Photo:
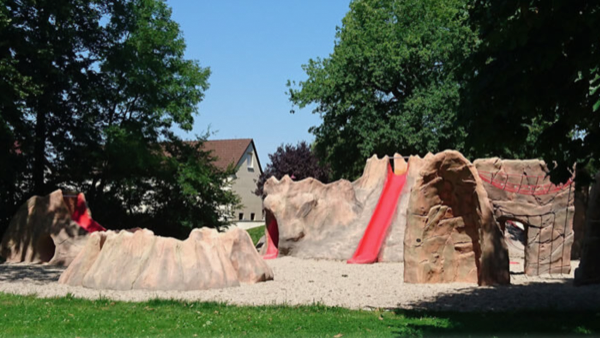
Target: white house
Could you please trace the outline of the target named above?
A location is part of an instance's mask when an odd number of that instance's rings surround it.
[[[262,172],[262,168],[258,157],[253,139],[229,139],[227,140],[210,140],[204,142],[204,149],[212,151],[212,154],[217,157],[215,164],[218,168],[225,170],[232,163],[235,167],[235,174],[230,178],[233,180],[231,189],[241,198],[242,207],[234,211],[234,221],[239,227],[246,228],[264,224],[265,218],[263,211],[261,197],[254,194],[256,188],[256,184]]]

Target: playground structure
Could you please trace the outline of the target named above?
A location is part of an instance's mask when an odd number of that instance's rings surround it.
[[[522,224],[524,235],[522,251],[527,275],[569,273],[571,246],[573,242],[574,188],[573,179],[559,187],[550,183],[545,163],[535,160],[521,161],[493,159],[482,159],[471,163],[458,152],[449,150],[433,155],[403,157],[398,154],[380,159],[374,156],[367,161],[362,177],[353,182],[345,180],[324,184],[312,178],[296,181],[287,176],[279,180],[271,177],[264,185],[265,198],[263,202],[267,218],[267,243],[260,252],[266,260],[287,255],[302,258],[341,260],[353,265],[379,262],[403,262],[403,280],[408,283],[441,283],[464,282],[485,285],[510,284],[509,250],[515,250],[515,245],[507,246],[510,225]],[[195,290],[236,286],[242,283],[254,283],[273,279],[273,273],[254,248],[248,233],[237,228],[221,235],[210,229],[194,229],[185,241],[157,236],[148,230],[107,231],[92,218],[82,194],[65,195],[59,190],[45,197],[33,197],[21,207],[11,222],[0,247],[0,253],[9,262],[44,263],[68,266],[59,282],[65,284],[96,289]]]
[[[312,178],[308,178],[297,182],[286,176],[279,181],[272,177],[265,184],[264,189],[266,197],[263,203],[266,211],[269,239],[264,251],[272,258],[278,255],[288,255],[302,258],[348,260],[352,257],[376,208],[388,176],[390,163],[387,156],[380,160],[375,156],[368,160],[362,177],[352,183],[344,179],[328,184],[324,184]],[[404,160],[400,157],[394,160],[394,167],[399,167]],[[395,214],[392,224],[398,221]]]
[[[35,196],[29,199],[18,211],[11,221],[3,237],[0,247],[0,255],[10,263],[47,263],[53,265],[69,265],[85,244],[89,233],[97,231],[104,231],[105,229],[92,219],[83,194],[64,195],[60,189],[46,196]]]
[[[396,210],[396,204],[406,182],[407,172],[407,165],[403,160],[398,168],[395,166],[394,171],[389,165],[385,184],[376,207],[363,236],[359,242],[358,246],[352,258],[347,261],[351,264],[358,264],[373,263],[378,259],[379,251],[384,241],[387,234]]]
[[[568,274],[570,270],[571,247],[574,237],[573,227],[574,205],[574,189],[573,178],[569,179],[566,183],[558,186],[551,183],[546,164],[539,160],[503,160],[496,158],[480,159],[473,162],[482,180],[494,212],[494,216],[499,223],[502,229],[506,229],[510,222],[518,222],[524,225],[525,242],[524,247],[524,271],[527,276],[534,276],[547,273],[552,274]]]
[[[415,183],[409,193],[408,214],[404,239],[404,281],[410,283],[435,283],[464,282],[477,283],[481,285],[508,284],[510,280],[508,269],[508,252],[501,230],[495,221],[487,200],[487,194],[472,164],[457,151],[445,151],[418,161],[420,169],[415,178]]]
[[[429,154],[423,158],[410,156],[407,164],[397,153],[393,158],[394,168],[401,168],[397,175],[390,176],[390,157],[379,159],[375,156],[368,160],[362,177],[353,182],[342,180],[325,185],[311,178],[296,182],[287,177],[278,180],[273,177],[266,182],[264,206],[267,216],[267,243],[264,247],[265,258],[287,255],[303,258],[346,260],[350,263],[404,262],[404,281],[411,283],[473,282],[482,285],[508,284],[510,280],[508,248],[504,237],[507,222],[519,222],[525,225],[527,236],[525,247],[525,274],[568,273],[570,268],[570,255],[573,236],[572,226],[573,216],[572,180],[563,185],[556,186],[550,183],[545,164],[541,161],[503,161],[496,159],[482,159],[472,164],[457,151],[445,151],[435,155]],[[495,173],[493,178],[486,173]]]
[[[24,204],[13,218],[3,238],[0,253],[8,263],[43,263],[67,266],[58,283],[95,289],[128,290],[132,289],[155,290],[178,290],[183,291],[238,286],[242,283],[254,283],[273,279],[273,272],[257,253],[247,232],[237,227],[221,235],[211,228],[194,229],[187,240],[181,241],[176,239],[156,236],[149,230],[139,228],[117,231],[108,231],[92,219],[83,194],[64,194],[60,189],[44,197],[34,196]]]
[[[146,290],[172,290],[185,291],[238,286],[242,283],[250,284],[273,279],[273,272],[257,253],[247,232],[238,228],[234,228],[224,233],[219,233],[213,229],[204,228],[192,230],[188,239],[183,241],[172,238],[155,236],[152,231],[145,229],[137,229],[130,231],[107,231],[93,233],[80,253],[60,277],[59,283],[74,286],[81,286],[92,289],[129,290],[135,289]]]

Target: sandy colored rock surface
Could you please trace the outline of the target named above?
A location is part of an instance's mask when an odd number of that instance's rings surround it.
[[[198,301],[219,301],[242,305],[301,304],[312,304],[317,302],[327,305],[354,308],[409,308],[464,311],[527,309],[550,309],[575,310],[600,309],[600,286],[572,287],[572,275],[533,277],[524,276],[522,265],[510,265],[517,274],[512,275],[512,285],[493,287],[479,287],[474,284],[406,284],[402,282],[403,263],[386,263],[367,265],[350,265],[340,262],[323,260],[319,261],[285,257],[268,261],[275,274],[275,280],[251,285],[243,284],[239,287],[204,291],[149,291],[135,290],[125,291],[95,290],[58,284],[57,280],[64,269],[45,265],[0,265],[0,292],[23,294],[36,294],[41,297],[65,296],[68,292],[77,297],[96,299],[102,297],[116,300],[131,301],[142,301],[156,298]],[[579,263],[574,260],[573,267]]]
[[[3,237],[0,247],[0,256],[4,257],[8,263],[33,263],[48,262],[53,265],[69,265],[83,247],[87,239],[88,232],[71,219],[71,211],[65,202],[61,189],[46,196],[35,196],[29,199],[18,211],[11,221]]]
[[[483,286],[510,283],[508,253],[503,234],[492,214],[486,192],[473,165],[457,151],[444,151],[423,160],[420,169],[415,175],[408,205],[406,230],[404,240],[404,262],[405,266],[404,281],[408,283],[448,283],[457,282],[478,283]]]
[[[263,207],[277,219],[279,233],[278,247],[280,256],[291,256],[303,258],[346,260],[352,257],[373,213],[379,199],[387,173],[390,158],[386,156],[381,159],[374,156],[367,161],[362,177],[353,182],[341,180],[326,184],[311,178],[293,182],[287,175],[280,180],[271,177],[264,185],[265,198]]]
[[[531,276],[547,273],[568,273],[570,269],[571,247],[574,240],[573,219],[575,213],[574,204],[574,183],[563,188],[554,186],[547,175],[548,171],[546,164],[539,160],[503,160],[496,158],[475,160],[474,164],[484,183],[495,217],[501,225],[507,220],[513,220],[524,224],[526,233],[525,258],[525,273]]]
[[[273,272],[256,251],[248,234],[245,230],[235,227],[224,233],[219,233],[213,229],[205,228],[192,230],[188,239],[183,241],[172,238],[156,236],[151,230],[141,229],[133,232],[125,231],[116,232],[112,231],[92,233],[84,248],[59,279],[60,284],[103,290],[173,290],[184,291],[231,287],[238,286],[242,283],[255,283],[273,279]]]
[[[272,178],[266,182],[264,190],[267,196],[264,202],[265,210],[277,220],[279,232],[279,255],[305,258],[346,260],[352,257],[369,223],[380,198],[387,174],[387,170],[390,159],[387,155],[380,159],[376,155],[368,159],[362,177],[353,182],[341,180],[328,184],[324,184],[311,178],[296,182],[286,176],[280,180]],[[404,262],[404,237],[407,220],[407,212],[410,194],[423,162],[419,156],[411,156],[407,164],[400,154],[394,154],[394,170],[403,173],[408,166],[408,174],[386,237],[378,255],[378,262]],[[428,154],[425,159],[432,158],[433,154]],[[267,247],[262,247],[263,255]]]
[[[408,165],[406,182],[403,187],[389,229],[377,256],[379,262],[402,262],[406,264],[408,273],[404,273],[404,281],[412,283],[434,283],[469,282],[483,285],[506,284],[510,281],[508,270],[508,253],[502,231],[493,216],[485,190],[474,166],[457,151],[445,151],[435,155],[429,154],[423,159],[416,156],[410,156],[407,164],[399,153],[394,155],[394,166],[404,173]],[[379,201],[386,178],[390,160],[386,155],[381,159],[374,156],[368,160],[361,178],[351,183],[345,180],[324,184],[311,178],[296,182],[286,176],[281,181],[271,177],[265,184],[264,191],[266,195],[264,206],[268,214],[276,219],[278,233],[271,234],[279,250],[279,256],[292,256],[302,258],[345,260],[351,258],[364,234]]]
[[[418,156],[410,156],[407,165],[408,171],[405,183],[398,202],[395,218],[390,226],[387,236],[382,246],[379,257],[379,262],[404,262],[404,242],[408,212],[408,206],[412,190],[425,159],[429,159],[434,156],[429,152],[423,159]],[[398,160],[395,159],[395,167],[399,166]]]

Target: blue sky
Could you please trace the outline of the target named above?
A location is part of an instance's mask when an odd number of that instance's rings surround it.
[[[187,45],[186,58],[199,60],[201,66],[210,68],[212,73],[209,79],[210,87],[199,107],[193,131],[187,134],[179,131],[179,135],[189,140],[196,134],[203,134],[209,126],[214,134],[208,139],[254,138],[263,169],[268,162],[268,156],[282,143],[296,143],[303,140],[311,142],[314,138],[308,131],[309,127],[320,124],[320,118],[308,108],[300,110],[295,107],[296,114],[290,114],[292,106],[288,99],[286,80],[304,80],[306,75],[301,68],[310,58],[327,57],[333,50],[336,29],[349,8],[350,0],[167,0],[173,11],[173,19],[179,23]]]

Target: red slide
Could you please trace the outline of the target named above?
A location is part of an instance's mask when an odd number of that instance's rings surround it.
[[[273,259],[277,258],[278,254],[278,241],[279,237],[278,232],[278,225],[275,217],[269,217],[271,218],[267,226],[266,237],[266,241],[267,249],[263,259]]]
[[[388,166],[388,173],[384,187],[377,205],[365,232],[357,247],[353,257],[346,262],[349,264],[366,264],[373,263],[377,260],[379,252],[395,213],[398,200],[405,183],[408,170],[404,173],[400,175],[395,175],[390,166]]]
[[[89,214],[87,209],[87,205],[83,194],[79,193],[77,197],[77,201],[75,207],[75,209],[72,215],[72,220],[76,222],[80,226],[86,230],[91,233],[97,231],[105,231],[107,230],[91,218]]]

